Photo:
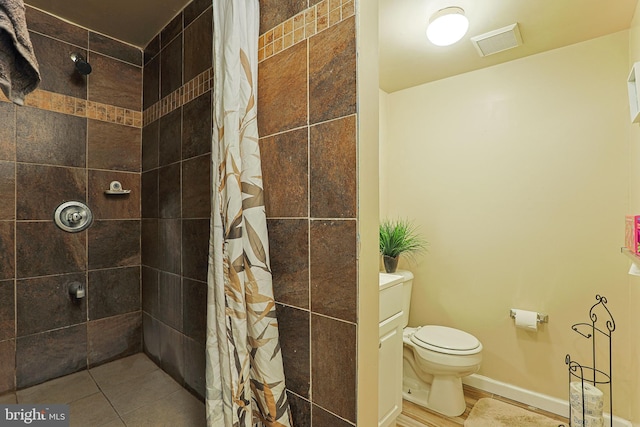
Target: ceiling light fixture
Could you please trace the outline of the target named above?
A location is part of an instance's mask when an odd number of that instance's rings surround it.
[[[429,21],[426,33],[430,42],[437,46],[448,46],[453,44],[462,39],[468,30],[469,22],[467,18],[464,14],[464,9],[457,7],[447,7],[436,12]]]

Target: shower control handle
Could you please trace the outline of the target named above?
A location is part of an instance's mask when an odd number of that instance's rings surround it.
[[[81,299],[85,297],[86,293],[85,288],[83,284],[79,282],[72,282],[70,283],[69,284],[69,294],[75,298],[77,299]]]

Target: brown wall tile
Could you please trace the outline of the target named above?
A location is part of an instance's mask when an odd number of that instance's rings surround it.
[[[51,220],[50,222],[17,222],[16,227],[16,239],[17,277],[21,278],[84,271],[86,267],[86,231],[75,233],[68,233],[57,228]]]
[[[309,39],[309,107],[310,123],[316,123],[356,113],[356,52],[355,17],[351,17]]]
[[[86,287],[85,273],[76,273],[67,275],[51,276],[19,280],[16,283],[17,333],[18,337],[83,323],[87,320],[86,298],[76,299],[69,294],[69,285],[73,282],[77,282]]]
[[[48,166],[17,163],[17,220],[51,220],[55,211],[60,204],[72,200],[79,201],[84,203],[87,186],[86,170],[77,168]]]
[[[140,267],[129,267],[127,268],[121,268],[92,271],[88,272],[88,319],[94,320],[141,310],[140,285]]]
[[[4,280],[0,282],[0,341],[6,340],[15,337],[15,312],[14,305],[15,301],[14,294],[14,280]],[[0,378],[3,376],[0,373]],[[0,379],[0,384],[3,382]]]
[[[141,191],[140,174],[134,173],[111,172],[94,170],[89,170],[88,191],[88,201],[93,213],[95,219],[136,219],[140,218],[140,199]],[[123,189],[132,191],[128,194],[116,195],[105,194],[105,190],[109,190],[111,181],[119,181]]]
[[[160,57],[156,56],[147,63],[144,68],[143,97],[143,110],[145,110],[160,100]]]
[[[355,422],[356,416],[356,375],[357,369],[356,350],[357,346],[356,325],[312,314],[311,319],[312,353],[312,390],[313,402],[350,421]],[[315,426],[334,425],[323,423],[316,423],[315,418],[313,422]]]
[[[95,269],[116,267],[123,266],[132,266],[140,264],[140,220],[108,220],[104,221],[96,220],[88,230],[88,249],[89,269]]]
[[[144,61],[146,65],[151,59],[156,57],[160,52],[160,34],[157,34],[147,45],[144,50]]]
[[[161,98],[165,97],[177,89],[183,84],[182,63],[183,52],[182,47],[182,33],[165,47],[164,46],[160,54],[160,78]]]
[[[89,100],[134,110],[141,111],[142,107],[142,71],[140,67],[135,66],[92,52],[90,52],[88,60],[92,66],[93,70],[90,76],[90,81],[88,95]]]
[[[288,401],[290,406],[293,423],[296,427],[311,427],[311,405],[309,401],[298,396],[292,393],[288,392],[287,395]],[[325,424],[317,424],[321,427]]]
[[[207,296],[208,288],[207,283],[183,278],[182,298],[183,304],[183,328],[185,335],[193,339],[201,345],[204,345],[206,341]]]
[[[158,179],[158,170],[156,169],[151,171],[143,173],[141,178],[142,216],[144,218],[159,218],[159,208]]]
[[[17,388],[25,388],[40,383],[49,379],[69,374],[86,368],[87,348],[87,328],[85,324],[70,327],[24,337],[18,338],[16,343],[17,379]]]
[[[268,217],[303,217],[308,216],[308,132],[306,128],[299,129],[269,137],[260,139],[261,158],[262,162],[263,182],[265,190],[265,206]]]
[[[213,20],[212,10],[207,10],[207,12],[199,16],[192,24],[185,28],[184,33],[184,83],[188,82],[199,74],[212,66]]]
[[[174,164],[160,168],[158,172],[159,204],[159,216],[162,218],[179,218],[181,213],[181,170],[179,162]]]
[[[0,123],[3,123],[0,127],[0,160],[15,160],[16,144],[16,108],[14,104],[10,103],[0,102]]]
[[[357,191],[357,169],[356,154],[357,150],[356,137],[356,119],[354,115],[340,119],[310,127],[310,176],[311,186],[310,191],[311,217],[318,218],[352,218],[356,217]]]
[[[310,368],[310,312],[276,304],[277,311],[278,327],[280,335],[280,342],[285,372],[287,389],[292,391],[303,397],[310,398],[310,383],[311,379]]]
[[[206,391],[206,378],[205,371],[206,357],[204,345],[197,342],[185,336],[184,341],[184,377],[185,387],[193,392],[202,400],[204,399]]]
[[[142,170],[147,171],[158,167],[159,163],[159,121],[157,120],[142,128]]]
[[[162,166],[179,161],[181,157],[181,112],[182,108],[179,108],[159,119],[159,165]]]
[[[182,307],[182,287],[181,278],[179,275],[162,272],[159,273],[159,302],[158,319],[176,330],[182,331],[183,324]]]
[[[141,256],[142,264],[151,267],[157,268],[161,265],[160,258],[159,227],[159,221],[156,219],[143,219],[141,229]]]
[[[126,44],[114,39],[91,31],[89,34],[89,50],[100,53],[123,61],[133,65],[142,66],[142,51],[136,47]]]
[[[9,340],[5,341],[0,341],[0,394],[10,391],[15,390],[15,374],[16,370],[15,363],[16,359],[15,340]]]
[[[307,0],[293,0],[285,2],[274,0],[260,0],[260,34],[263,34],[267,31],[299,13],[307,8]]]
[[[309,309],[309,273],[308,256],[309,252],[308,243],[309,238],[308,233],[309,221],[305,219],[269,219],[268,224],[271,268],[273,277],[273,288],[276,301],[289,305]]]
[[[347,422],[339,418],[320,407],[313,405],[312,418],[313,426],[317,426],[346,427],[353,427],[353,424]]]
[[[182,159],[187,159],[196,156],[211,152],[212,136],[212,114],[211,91],[207,91],[202,95],[196,98],[183,106],[182,133]]]
[[[14,265],[15,267],[14,236],[14,222],[10,221],[0,221],[0,280],[9,279],[13,279],[15,276],[15,272]]]
[[[312,221],[310,229],[310,259],[311,305],[312,311],[348,321],[356,321],[357,309],[357,268],[356,251],[357,232],[355,221]]]
[[[182,218],[209,218],[211,210],[211,179],[210,174],[211,160],[209,155],[205,155],[182,162]]]
[[[89,322],[88,323],[88,362],[90,367],[94,366],[127,356],[138,353],[142,350],[142,317],[140,311]]]
[[[142,310],[152,316],[157,317],[158,315],[159,305],[158,270],[147,267],[142,267]]]
[[[38,61],[41,78],[40,89],[74,97],[82,99],[87,99],[87,82],[86,77],[79,74],[76,70],[74,62],[70,58],[70,53],[78,53],[87,59],[87,51],[77,47],[46,36],[30,32],[30,38],[32,42],[35,55]]]
[[[88,167],[92,168],[139,172],[141,163],[141,130],[137,128],[95,120],[88,120]]]
[[[27,25],[30,30],[40,33],[54,36],[58,39],[82,47],[87,48],[88,38],[88,31],[78,26],[66,22],[54,16],[26,5],[26,13]],[[39,62],[43,61],[38,58]]]
[[[163,49],[177,36],[182,32],[183,28],[183,14],[184,13],[180,12],[161,30],[160,35],[160,42]]]
[[[16,153],[17,161],[31,163],[79,167],[85,167],[87,125],[86,119],[28,107],[17,108],[17,142]]]
[[[156,319],[146,314],[143,314],[143,347],[144,351],[156,364],[160,365],[160,322]]]
[[[178,219],[161,219],[158,224],[159,238],[158,244],[159,266],[162,270],[176,274],[180,274],[181,262],[181,223],[182,221]]]
[[[264,137],[305,125],[307,121],[307,43],[298,43],[290,48],[260,63],[258,68],[258,86],[260,90],[258,100],[258,119],[259,133]]]
[[[207,275],[210,221],[209,219],[186,219],[182,221],[182,276],[202,281],[207,281]]]
[[[207,0],[192,0],[186,7],[183,12],[184,16],[184,26],[186,27],[192,22],[211,5],[211,1]]]
[[[161,322],[160,323],[159,327],[160,333],[160,365],[164,371],[170,375],[177,381],[181,383],[184,376],[184,367],[185,363],[184,358],[184,343],[185,337],[179,332]]]
[[[0,220],[11,220],[15,219],[15,199],[16,195],[15,186],[16,182],[15,175],[15,162],[10,162],[0,161]]]

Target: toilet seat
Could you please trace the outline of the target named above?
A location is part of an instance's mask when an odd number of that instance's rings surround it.
[[[482,350],[481,344],[477,338],[470,334],[457,329],[443,326],[429,325],[420,328],[411,335],[411,342],[416,345],[422,348],[440,353],[455,355],[465,355],[476,354]]]

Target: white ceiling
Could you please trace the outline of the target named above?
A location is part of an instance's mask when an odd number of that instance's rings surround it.
[[[387,92],[391,92],[474,70],[628,29],[638,0],[379,0],[380,62],[380,87]],[[449,47],[436,47],[427,41],[425,33],[429,17],[435,12],[447,6],[461,6],[470,21],[469,31],[461,41]],[[485,57],[480,57],[469,38],[475,36],[518,22],[523,41],[522,46]]]
[[[380,48],[380,87],[387,92],[391,92],[583,41],[629,28],[637,0],[379,0]],[[28,4],[85,27],[137,46],[144,47],[190,0],[24,0]],[[428,19],[433,13],[447,6],[461,6],[470,20],[470,27],[466,37],[455,45],[447,47],[435,47],[426,40],[425,32]],[[488,32],[518,22],[523,41],[523,46],[481,58],[470,41],[470,37]]]

